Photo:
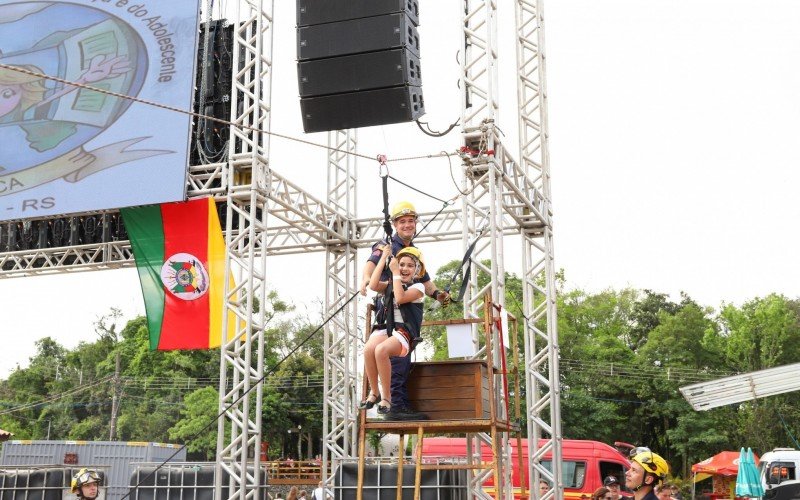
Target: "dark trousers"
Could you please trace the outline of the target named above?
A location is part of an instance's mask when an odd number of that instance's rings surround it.
[[[410,407],[410,403],[408,395],[407,383],[411,368],[411,352],[405,356],[396,356],[390,358],[392,370],[391,373],[391,403],[393,407]]]

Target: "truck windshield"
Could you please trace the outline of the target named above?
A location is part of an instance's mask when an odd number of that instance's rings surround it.
[[[565,488],[581,489],[584,485],[586,470],[586,462],[572,461],[562,461],[562,467],[563,479]],[[552,461],[542,461],[542,465],[552,472]]]

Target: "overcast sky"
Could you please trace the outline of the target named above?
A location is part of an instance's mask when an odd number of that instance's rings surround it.
[[[798,209],[800,112],[800,1],[766,0],[756,3],[737,0],[630,1],[560,0],[546,2],[547,74],[556,266],[565,269],[568,285],[596,291],[610,287],[648,288],[676,296],[683,290],[702,304],[717,307],[723,302],[738,303],[773,292],[797,297],[799,271],[796,258]],[[0,362],[0,377],[18,364],[26,365],[36,339],[51,335],[68,347],[95,339],[92,323],[112,307],[121,308],[127,319],[144,312],[136,272],[125,270],[0,280],[5,355]],[[428,114],[422,119],[441,130],[460,116],[458,89],[459,3],[453,0],[421,1],[421,27],[423,90]],[[294,2],[277,0],[272,130],[302,137],[295,71]],[[456,150],[461,143],[457,131],[437,141],[423,136],[412,123],[361,129],[358,148],[365,154],[387,153],[389,158]],[[324,254],[270,260],[272,284],[303,306],[324,295]],[[324,199],[325,151],[273,138],[271,159],[275,169]],[[502,0],[500,14],[501,128],[516,151],[513,2]],[[389,164],[392,174],[446,199],[455,194],[445,159]],[[359,159],[359,217],[380,215],[379,185],[374,163]],[[461,256],[453,245],[431,245],[423,249],[431,267]],[[440,204],[394,185],[391,199],[413,199],[421,210],[436,210]],[[506,263],[511,272],[519,271],[517,243],[511,243]],[[313,278],[295,284],[297,268]],[[324,144],[326,134],[311,134],[303,137]]]

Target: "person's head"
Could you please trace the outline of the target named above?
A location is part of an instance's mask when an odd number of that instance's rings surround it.
[[[612,495],[610,491],[607,487],[599,487],[592,495],[592,500],[614,500]]]
[[[287,500],[296,500],[297,498],[298,493],[298,489],[296,486],[292,486],[289,491],[287,495]]]
[[[4,116],[9,113],[18,108],[24,111],[37,103],[42,101],[46,88],[43,84],[41,78],[8,69],[0,68],[0,117]],[[34,66],[23,65],[18,67],[31,71],[41,72],[38,68]]]
[[[307,498],[307,494],[306,490],[300,490],[298,493],[298,499],[302,499]]]
[[[664,481],[669,473],[669,466],[665,460],[660,456],[650,451],[646,451],[638,454],[631,459],[631,466],[626,473],[626,486],[633,491],[638,491],[643,488],[652,489],[657,485]]]
[[[619,481],[617,477],[613,475],[610,475],[605,478],[603,482],[603,486],[608,489],[612,496],[614,500],[619,499],[621,486]]]
[[[94,499],[98,496],[98,490],[102,480],[100,476],[95,470],[85,468],[81,468],[73,477],[71,483],[71,491],[79,497],[77,498]]]
[[[425,273],[424,260],[420,251],[414,247],[406,247],[398,251],[395,258],[397,258],[401,276],[404,283],[409,283],[413,282],[414,278],[421,278]]]
[[[539,492],[540,496],[544,495],[546,493],[550,490],[550,486],[548,482],[544,480],[540,480],[539,483]]]
[[[671,496],[671,486],[664,484],[655,486],[654,492],[659,500],[670,500]]]
[[[390,215],[396,233],[400,238],[406,242],[410,242],[413,238],[416,232],[417,214],[414,206],[409,201],[402,201],[395,204],[392,208]]]

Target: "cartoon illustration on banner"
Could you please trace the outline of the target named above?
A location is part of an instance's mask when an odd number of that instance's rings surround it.
[[[125,96],[153,99],[183,109],[191,109],[197,18],[197,0],[154,3],[161,13],[150,12],[148,5],[122,0],[95,0],[50,2],[38,1],[25,2],[0,0],[0,171],[0,220],[178,200],[184,197],[190,117],[132,101]],[[103,186],[103,196],[87,196],[81,185],[102,171],[110,175]],[[139,197],[130,195],[131,170],[138,170],[140,185],[156,187]],[[24,202],[31,199],[43,201],[37,207]],[[121,182],[113,181],[119,169]],[[158,178],[148,177],[158,171]]]

